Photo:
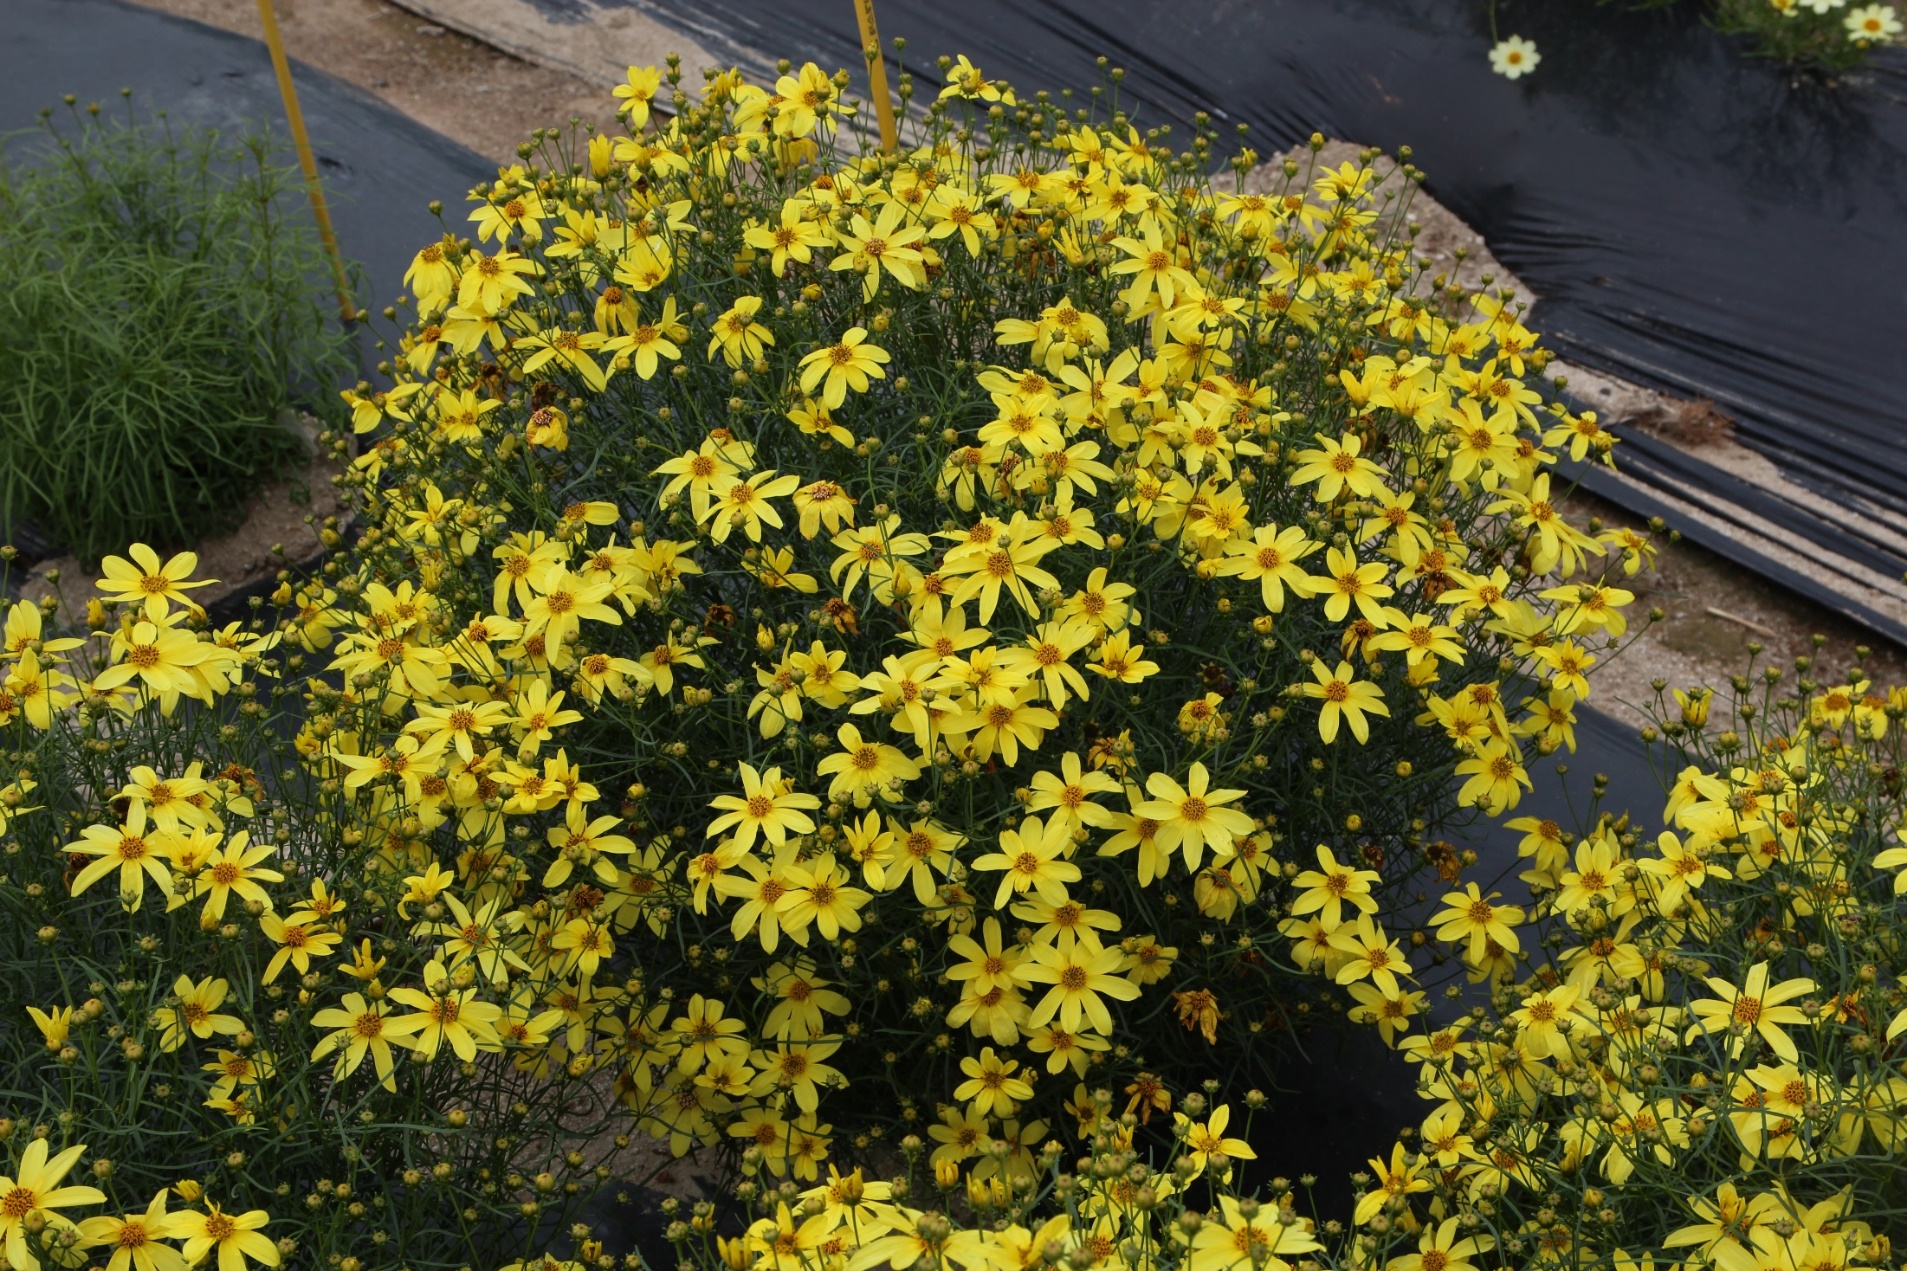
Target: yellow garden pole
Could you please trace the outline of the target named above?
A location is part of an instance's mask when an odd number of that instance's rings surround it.
[[[256,0],[286,114],[322,243],[332,263],[341,316],[346,324],[355,321],[357,313],[348,278],[332,226],[276,17],[272,0]]]
[[[869,64],[870,90],[876,108],[883,151],[893,151],[897,145],[897,131],[872,0],[854,0],[864,52]],[[269,0],[260,0],[262,5]]]

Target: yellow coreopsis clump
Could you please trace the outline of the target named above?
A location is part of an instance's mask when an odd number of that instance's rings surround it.
[[[496,955],[468,991],[504,1010],[518,994],[576,1003],[550,1061],[611,1069],[636,1120],[679,1151],[752,1137],[775,1172],[811,1179],[847,1124],[855,1141],[927,1125],[943,1102],[988,1136],[1053,1115],[1061,1091],[1018,1078],[964,1099],[982,1042],[1018,1071],[1123,1081],[1145,1061],[1181,1086],[1221,1043],[1269,1064],[1295,1007],[1336,1000],[1310,969],[1346,982],[1388,1041],[1409,1031],[1424,996],[1383,923],[1440,820],[1462,804],[1514,808],[1531,758],[1565,745],[1593,654],[1624,631],[1601,540],[1562,519],[1548,469],[1557,435],[1605,459],[1609,435],[1544,398],[1536,338],[1502,297],[1436,290],[1369,164],[1240,163],[1223,179],[1126,120],[1026,107],[964,62],[898,153],[846,147],[840,81],[792,66],[771,92],[724,73],[693,98],[674,72],[631,72],[624,138],[556,137],[473,195],[479,247],[447,237],[418,256],[416,311],[350,477],[368,516],[355,573],[288,631],[332,652],[299,748],[356,799],[351,818],[394,876],[449,877],[425,902],[493,913]],[[830,1048],[827,1081],[795,1076],[735,978],[770,981],[793,950],[795,974],[845,986],[851,1011],[799,1046]],[[708,1081],[674,1039],[685,999],[723,1002],[749,1041]],[[1121,1004],[1168,992],[1182,1005],[1183,1030],[1141,1040],[1126,1033]],[[1282,861],[1361,858],[1356,890],[1323,902]],[[889,1088],[893,1114],[851,1113],[832,1090]],[[666,1031],[637,1045],[589,1040],[653,1013]]]

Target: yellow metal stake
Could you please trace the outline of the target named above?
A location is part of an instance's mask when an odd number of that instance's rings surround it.
[[[881,146],[884,151],[893,151],[897,145],[897,131],[872,0],[854,0],[864,53],[869,62],[870,92],[876,108],[881,138]],[[269,0],[259,0],[263,4]]]
[[[275,13],[272,0],[256,0],[286,114],[322,243],[332,263],[341,316],[347,324],[356,320],[357,313],[348,278],[329,215]]]

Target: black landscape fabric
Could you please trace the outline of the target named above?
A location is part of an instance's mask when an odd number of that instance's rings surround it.
[[[130,86],[136,111],[143,116],[162,109],[174,120],[237,134],[267,126],[286,139],[281,101],[267,50],[261,42],[112,0],[4,0],[5,38],[0,40],[0,132],[9,135],[8,158],[23,157],[38,111],[73,93],[81,107],[98,101],[103,111],[123,111],[120,90]],[[497,174],[495,164],[396,113],[372,95],[294,61],[294,77],[343,254],[364,269],[359,302],[379,309],[403,290],[402,276],[415,252],[441,232],[426,206],[433,198],[457,208],[470,187]]]
[[[1102,80],[1097,55],[1128,71],[1120,95],[1142,124],[1172,123],[1183,140],[1195,110],[1251,126],[1247,142],[1267,154],[1319,132],[1364,144],[1412,147],[1430,193],[1484,235],[1497,257],[1540,296],[1532,324],[1568,359],[1686,397],[1709,397],[1737,420],[1736,437],[1828,495],[1907,513],[1907,398],[1893,384],[1907,357],[1907,56],[1892,49],[1838,82],[1788,71],[1703,25],[1696,3],[1645,12],[1582,0],[1500,0],[1497,30],[1534,39],[1544,56],[1536,73],[1513,83],[1490,72],[1487,0],[932,0],[878,0],[882,37],[906,36],[905,62],[926,96],[940,87],[935,57],[962,52],[1023,90],[1073,88],[1075,102]],[[606,0],[638,5],[736,59],[782,55],[864,75],[853,5],[843,0]],[[1784,527],[1794,509],[1768,504],[1766,513]],[[1888,573],[1907,564],[1888,551]]]

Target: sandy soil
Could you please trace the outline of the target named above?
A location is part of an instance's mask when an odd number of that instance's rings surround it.
[[[602,89],[573,76],[513,58],[381,0],[275,0],[281,31],[290,56],[378,95],[402,113],[499,162],[515,162],[516,148],[536,128],[566,124],[572,116],[602,127],[613,122],[613,99]],[[255,0],[138,0],[150,7],[256,38],[263,36]]]
[[[194,577],[216,582],[193,593],[194,600],[206,607],[273,580],[280,571],[315,564],[324,550],[318,534],[327,526],[349,526],[349,517],[331,480],[341,467],[330,460],[317,460],[265,486],[254,497],[243,522],[229,534],[200,541],[195,548],[200,560]],[[22,597],[36,601],[57,588],[64,612],[77,615],[98,593],[94,587],[99,575],[84,571],[76,558],[64,555],[35,563],[22,587]]]

